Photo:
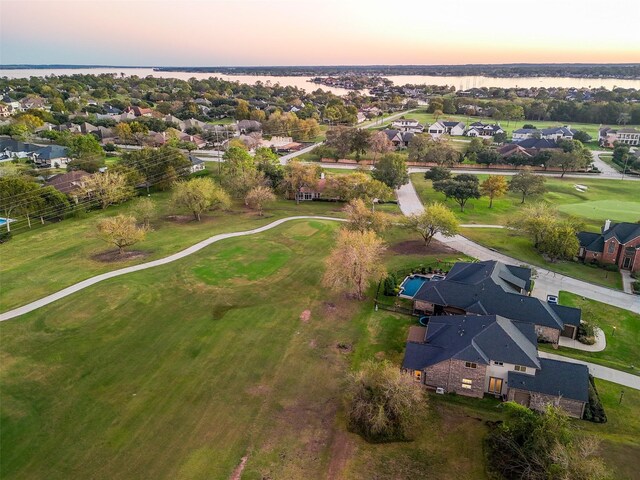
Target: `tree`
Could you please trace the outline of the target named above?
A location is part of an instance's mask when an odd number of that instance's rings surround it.
[[[263,216],[263,212],[265,205],[271,202],[275,201],[276,198],[273,192],[270,188],[263,186],[258,186],[251,189],[247,194],[245,198],[245,203],[248,207],[252,209],[257,210],[259,216]]]
[[[66,195],[51,186],[41,188],[39,193],[44,202],[44,208],[39,213],[41,221],[44,225],[44,220],[47,219],[51,220],[54,219],[58,220],[63,218],[63,217],[69,208],[70,204]]]
[[[621,112],[618,116],[617,121],[618,124],[626,125],[631,119],[631,115],[629,113],[625,112]]]
[[[241,99],[237,99],[237,103],[234,116],[236,120],[245,120],[250,118],[250,110],[249,103],[245,100]]]
[[[426,134],[416,134],[410,140],[407,148],[408,152],[408,160],[415,162],[423,162],[430,147],[435,143],[433,139],[430,135]]]
[[[577,255],[580,247],[575,224],[570,222],[558,222],[549,226],[546,230],[542,240],[539,245],[538,250],[549,257],[550,261],[554,262],[561,259],[570,260]]]
[[[408,170],[405,159],[402,155],[389,153],[382,157],[375,166],[372,172],[372,177],[393,189],[396,189],[409,182],[409,177]]]
[[[434,142],[428,149],[422,161],[429,163],[434,163],[440,166],[451,166],[461,161],[461,154],[445,142],[440,141],[438,142]]]
[[[254,157],[254,162],[257,168],[264,176],[272,188],[276,188],[280,184],[284,177],[284,168],[280,161],[279,157],[270,149],[265,147],[260,147],[256,149]]]
[[[550,226],[556,223],[557,219],[557,212],[553,207],[548,204],[543,202],[533,204],[523,207],[517,215],[508,221],[508,226],[512,229],[527,233],[530,236],[534,246],[537,249],[544,238],[546,232]]]
[[[7,232],[11,232],[11,223],[9,220],[12,213],[19,212],[27,207],[34,194],[39,188],[38,184],[20,176],[8,176],[6,177],[0,177],[0,206],[4,215]]]
[[[442,180],[433,183],[434,190],[443,193],[446,197],[454,200],[460,207],[463,212],[464,208],[469,199],[476,198],[474,199],[480,198],[479,183],[478,177],[470,174],[460,174],[450,179]]]
[[[98,234],[101,239],[108,243],[115,245],[118,249],[118,253],[122,255],[124,251],[125,247],[133,245],[138,242],[144,240],[147,230],[145,227],[140,227],[136,225],[136,219],[132,216],[120,214],[116,216],[102,219],[97,225]]]
[[[135,169],[141,175],[142,181],[146,186],[148,192],[150,186],[154,185],[163,190],[170,188],[175,182],[189,173],[190,162],[183,152],[172,146],[166,145],[156,149],[145,148],[123,154],[118,164]]]
[[[371,137],[370,144],[370,148],[374,153],[374,164],[379,154],[384,154],[392,152],[395,148],[393,144],[385,133],[381,131],[379,131]]]
[[[429,245],[434,236],[439,233],[446,237],[454,236],[458,233],[459,223],[453,212],[442,203],[437,202],[426,205],[423,212],[419,214],[413,214],[406,218],[404,222],[404,227],[420,234],[424,241],[425,247]]]
[[[140,197],[136,202],[133,208],[133,213],[138,222],[141,222],[145,228],[150,229],[150,221],[156,211],[156,206],[154,202],[150,198],[146,197]]]
[[[477,163],[482,164],[492,165],[493,164],[497,164],[501,162],[502,158],[499,154],[495,149],[487,149],[480,151],[477,155],[476,159]]]
[[[71,158],[76,161],[99,160],[104,156],[104,151],[96,137],[90,134],[84,135],[75,135],[71,140],[68,146],[68,153]]]
[[[133,133],[131,128],[128,123],[121,122],[115,125],[114,130],[116,137],[122,142],[126,144],[131,142],[133,139]]]
[[[352,133],[353,129],[346,127],[340,126],[338,127],[334,127],[327,131],[326,136],[326,144],[329,148],[334,148],[340,159],[346,157],[352,150]]]
[[[285,167],[285,171],[281,186],[288,198],[294,197],[298,205],[299,202],[299,193],[304,187],[313,188],[317,185],[322,169],[319,165],[304,164],[296,160],[289,162]]]
[[[505,415],[504,421],[496,425],[486,438],[487,458],[490,464],[490,470],[496,473],[506,480],[535,480],[558,479],[603,480],[610,477],[601,459],[597,456],[598,442],[595,437],[580,433],[560,408],[549,405],[542,414],[533,411],[526,407],[513,402],[504,403]]]
[[[521,203],[525,204],[525,198],[530,195],[536,195],[544,193],[546,190],[545,183],[545,179],[543,176],[534,174],[529,166],[525,168],[512,177],[509,183],[509,190],[523,194]]]
[[[328,197],[344,201],[348,201],[358,198],[368,203],[372,202],[376,199],[381,199],[385,200],[393,197],[393,191],[386,185],[365,172],[358,171],[353,173],[332,176],[327,179],[325,192]]]
[[[587,149],[588,158],[576,151],[568,152],[558,151],[560,152],[554,152],[546,165],[548,167],[555,167],[560,168],[562,172],[560,178],[563,178],[566,172],[578,170],[586,168],[591,163],[591,155]]]
[[[426,397],[420,384],[414,381],[410,375],[402,372],[398,367],[387,361],[377,362],[371,361],[365,362],[361,370],[351,374],[348,383],[346,399],[347,407],[347,414],[349,429],[358,433],[370,441],[384,441],[405,440],[409,438],[413,428],[417,426],[426,411]]]
[[[351,143],[350,147],[351,151],[356,152],[356,160],[360,160],[362,154],[366,153],[367,150],[370,146],[371,130],[357,128],[352,131],[351,136]]]
[[[369,209],[363,200],[357,198],[351,200],[344,208],[348,220],[347,229],[363,232],[371,230],[377,233],[381,233],[388,227],[389,223],[388,215],[383,212],[373,210],[373,208]]]
[[[130,199],[134,194],[134,188],[129,184],[125,175],[118,172],[106,171],[108,172],[94,174],[84,180],[79,189],[81,196],[95,200],[100,204],[101,208],[105,209],[110,205],[120,203]]]
[[[429,179],[435,182],[440,180],[451,179],[451,170],[445,167],[437,166],[432,168],[425,172],[424,177],[425,179]]]
[[[482,194],[489,197],[490,201],[489,208],[492,208],[492,204],[494,199],[505,195],[508,190],[509,186],[507,182],[505,177],[500,175],[490,175],[480,186],[480,190]]]
[[[231,202],[229,196],[221,187],[216,184],[210,178],[200,177],[185,181],[179,182],[175,185],[172,193],[171,202],[175,208],[187,210],[192,213],[196,221],[200,221],[202,213],[208,210],[229,208]]]
[[[358,299],[363,299],[365,290],[370,282],[382,280],[386,273],[381,257],[385,247],[381,239],[372,231],[368,230],[364,232],[341,229],[338,234],[335,246],[325,261],[325,273],[323,279],[323,285],[331,289],[341,291]]]
[[[507,138],[507,134],[504,132],[499,132],[501,133],[496,133],[493,137],[493,142],[497,144],[502,144],[506,142]]]
[[[574,134],[573,139],[582,142],[583,144],[586,143],[590,142],[592,140],[591,136],[584,131],[578,130],[577,130],[573,132]]]

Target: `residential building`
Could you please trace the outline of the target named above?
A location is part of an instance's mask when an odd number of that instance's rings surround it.
[[[582,231],[578,233],[580,245],[578,257],[585,262],[597,262],[603,264],[616,265],[621,269],[633,272],[640,272],[640,224],[623,222],[619,223],[613,223],[608,219],[599,233]]]
[[[255,120],[241,120],[236,122],[238,132],[241,134],[246,134],[256,132],[262,132],[262,127],[261,123]]]
[[[45,182],[45,186],[51,186],[62,193],[73,197],[76,191],[83,186],[84,182],[91,174],[81,170],[74,170],[63,174],[58,174],[51,177]]]
[[[192,155],[189,155],[189,159],[191,163],[190,172],[191,174],[201,171],[205,170],[205,165],[204,161]]]
[[[480,398],[487,394],[515,401],[533,409],[542,410],[548,404],[558,405],[573,417],[582,418],[588,398],[588,367],[566,362],[538,358],[536,329],[532,323],[511,320],[498,315],[453,315],[429,317],[425,327],[413,326],[410,330],[402,367],[405,372],[411,373],[414,379],[428,387],[462,395]]]
[[[308,186],[301,187],[299,191],[295,193],[294,199],[298,201],[310,201],[321,198],[322,194],[326,187],[326,179],[324,173],[322,173],[321,177],[313,187],[306,187]]]
[[[540,129],[534,128],[525,128],[514,130],[512,133],[512,141],[518,141],[528,139],[543,139],[555,141],[562,139],[566,139],[573,140],[574,133],[569,126],[561,126],[559,127],[553,127]]]
[[[392,128],[403,132],[420,133],[424,132],[424,125],[420,124],[418,120],[401,118],[400,119],[393,121],[391,125]]]
[[[386,129],[382,131],[387,135],[388,138],[397,149],[400,149],[408,147],[409,143],[415,134],[411,132],[405,132],[393,129]]]
[[[599,144],[604,147],[612,148],[615,142],[626,144],[632,146],[640,146],[640,130],[633,128],[623,128],[615,129],[608,127],[603,127],[599,129]]]
[[[36,167],[45,168],[65,168],[70,160],[67,147],[56,145],[48,145],[50,146],[43,147],[36,151],[34,157],[34,163]]]
[[[491,139],[495,135],[501,133],[506,133],[499,124],[485,124],[481,122],[473,122],[465,132],[465,136],[473,137],[477,137],[487,139]]]
[[[509,143],[502,146],[497,150],[500,157],[504,158],[508,158],[514,155],[521,155],[525,157],[530,157],[535,156],[527,150],[516,143]]]
[[[447,121],[438,121],[428,127],[427,131],[431,136],[436,137],[446,134],[454,136],[460,136],[464,135],[465,128],[465,124],[463,122]]]
[[[444,280],[424,283],[413,297],[415,312],[425,315],[499,315],[517,321],[534,324],[537,336],[541,341],[548,342],[557,348],[560,335],[575,339],[581,316],[580,309],[549,303],[528,295],[531,285],[531,269],[509,265],[496,261],[485,261],[475,263],[459,262],[454,265]]]

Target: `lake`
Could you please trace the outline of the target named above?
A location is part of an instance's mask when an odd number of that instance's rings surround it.
[[[186,80],[190,78],[204,79],[211,77],[217,77],[225,80],[251,84],[261,81],[267,83],[298,87],[303,90],[310,91],[320,88],[338,95],[345,95],[350,90],[314,84],[308,81],[310,77],[275,76],[253,75],[232,75],[217,73],[163,72],[155,71],[151,68],[115,68],[111,67],[87,68],[80,68],[22,69],[17,70],[5,69],[0,69],[0,77],[17,78],[26,78],[33,76],[85,74],[100,74],[104,73],[134,75],[141,77],[152,76],[166,78],[176,78]],[[608,79],[557,77],[536,77],[498,78],[478,76],[436,76],[414,75],[393,75],[385,77],[393,81],[395,85],[414,84],[439,85],[448,85],[453,86],[458,90],[463,90],[474,87],[500,87],[504,88],[519,87],[525,88],[534,87],[604,87],[608,89],[619,87],[640,89],[640,80]]]

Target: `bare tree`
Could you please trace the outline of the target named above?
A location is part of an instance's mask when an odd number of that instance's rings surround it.
[[[98,236],[107,243],[115,245],[118,249],[120,255],[123,254],[125,247],[133,245],[145,239],[147,228],[137,226],[136,220],[133,216],[120,214],[116,216],[103,219],[97,224]]]
[[[271,202],[275,201],[276,198],[273,192],[269,187],[261,186],[257,186],[250,190],[247,194],[245,198],[245,203],[248,207],[252,209],[257,210],[259,216],[263,216],[263,213],[265,205]]]

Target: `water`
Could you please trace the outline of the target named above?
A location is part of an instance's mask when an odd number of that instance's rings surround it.
[[[429,279],[425,277],[419,276],[410,276],[405,278],[401,285],[401,295],[406,297],[413,298],[423,284],[429,281]]]
[[[463,90],[474,87],[499,87],[504,88],[519,87],[523,88],[536,87],[593,87],[603,87],[609,89],[619,87],[640,89],[640,80],[580,78],[558,77],[537,77],[497,78],[478,76],[457,76],[394,75],[385,77],[393,81],[395,85],[413,84],[444,85],[454,86],[458,90]],[[211,77],[218,77],[230,81],[237,81],[248,84],[254,84],[258,81],[276,83],[285,86],[294,86],[309,92],[320,88],[338,95],[344,95],[350,91],[346,89],[319,85],[309,82],[310,77],[272,76],[258,75],[232,75],[217,73],[163,72],[155,71],[151,68],[85,68],[74,69],[55,68],[47,69],[26,69],[14,70],[0,69],[0,77],[17,78],[27,78],[31,76],[63,75],[80,74],[123,73],[128,76],[135,75],[141,77],[152,76],[166,78],[176,78],[186,80],[190,78],[205,79]]]

